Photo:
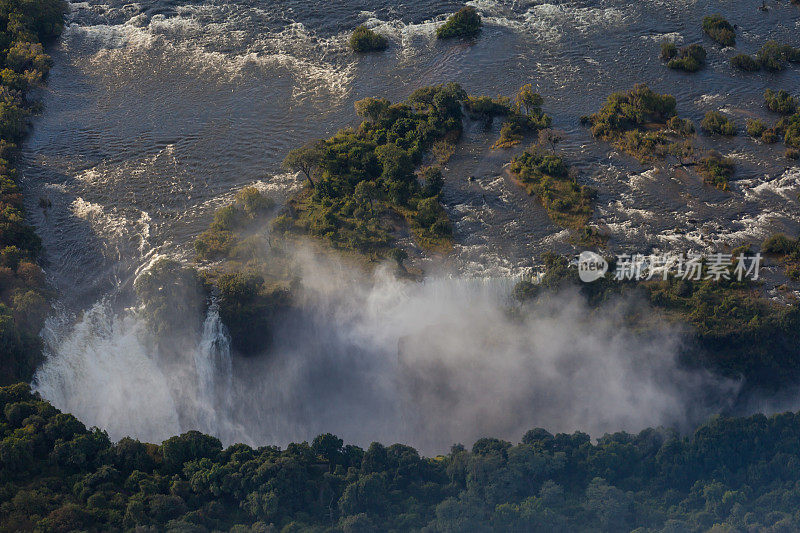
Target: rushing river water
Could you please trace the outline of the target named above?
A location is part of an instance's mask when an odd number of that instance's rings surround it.
[[[610,249],[645,253],[653,249],[715,249],[758,241],[776,231],[800,232],[800,170],[783,157],[783,145],[763,146],[744,136],[702,141],[736,160],[737,172],[730,194],[707,187],[694,177],[679,177],[642,167],[592,140],[579,117],[596,111],[609,94],[641,82],[677,96],[679,113],[697,123],[708,110],[724,110],[743,128],[746,117],[775,118],[763,107],[764,88],[797,90],[800,75],[796,65],[776,74],[743,74],[730,68],[728,58],[739,52],[754,53],[768,38],[800,47],[800,9],[786,0],[768,0],[766,12],[756,9],[762,2],[725,0],[473,1],[486,25],[477,40],[438,42],[434,36],[435,25],[461,6],[454,2],[308,1],[205,2],[73,2],[63,37],[52,51],[54,65],[42,98],[45,107],[24,147],[23,176],[29,215],[44,241],[47,273],[61,295],[59,307],[64,316],[89,308],[104,297],[128,289],[136,273],[161,253],[191,258],[191,242],[208,224],[212,213],[242,186],[255,183],[280,200],[299,188],[299,179],[281,170],[280,162],[290,148],[356,123],[352,102],[370,95],[400,100],[422,85],[457,81],[472,95],[512,95],[530,81],[545,98],[545,110],[568,135],[561,149],[580,172],[579,181],[599,190],[596,222],[611,234]],[[487,133],[479,123],[468,123],[465,136],[445,170],[444,202],[455,224],[456,248],[445,267],[462,276],[508,276],[534,264],[543,250],[569,250],[566,233],[551,223],[542,208],[505,178],[502,167],[514,153],[490,150],[500,125]],[[658,60],[659,44],[665,37],[684,44],[702,41],[709,51],[707,67],[692,76],[669,70]],[[385,53],[355,56],[345,48],[350,31],[362,23],[390,37],[390,47]],[[718,12],[737,25],[737,49],[718,47],[702,36],[700,20]],[[113,343],[97,348],[86,321],[75,331],[65,318],[55,329],[71,339],[73,351],[121,351],[123,360],[136,350]],[[243,436],[235,431],[226,435],[255,441],[309,438],[315,430],[338,428],[298,422],[293,430],[278,426]],[[675,421],[680,405],[673,414],[648,421],[641,416],[613,417],[594,431]],[[168,415],[160,430],[129,424],[130,431],[153,439],[186,427]],[[61,383],[59,406],[81,411]],[[89,405],[80,414],[91,423],[102,423]],[[51,341],[52,360],[59,360],[63,339]],[[105,316],[104,332],[126,327]],[[52,208],[39,208],[39,197],[51,200]],[[388,429],[375,437],[396,438]],[[106,426],[120,417],[110,411]],[[353,405],[372,396],[351,397]],[[443,439],[460,437],[454,428]],[[72,387],[93,386],[90,379]],[[495,429],[512,433],[511,424]],[[111,434],[126,432],[124,423]],[[353,438],[369,438],[354,430]]]

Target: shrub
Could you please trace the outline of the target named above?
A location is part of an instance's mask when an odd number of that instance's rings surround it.
[[[608,97],[606,102],[599,112],[592,115],[588,118],[594,136],[605,140],[610,139],[628,130],[636,128],[650,122],[665,124],[672,117],[676,115],[676,99],[670,95],[663,95],[656,93],[643,84],[637,84],[631,91],[614,93]]]
[[[785,130],[784,141],[787,146],[791,148],[800,149],[800,113],[798,113],[781,121],[780,127]]]
[[[779,71],[785,69],[785,62],[800,62],[800,49],[787,45],[781,45],[775,41],[767,41],[756,54],[756,58],[763,69],[771,71]]]
[[[706,57],[706,52],[704,48],[697,44],[692,44],[679,50],[676,57],[670,60],[667,65],[670,69],[681,70],[688,72],[696,72],[704,65]]]
[[[715,111],[710,111],[705,116],[701,123],[701,128],[705,131],[711,134],[718,134],[728,136],[736,135],[736,127],[734,123],[722,113]]]
[[[729,188],[728,180],[733,175],[734,165],[732,161],[715,152],[710,152],[708,155],[700,160],[697,165],[698,173],[703,177],[705,182],[708,183],[721,190],[727,191]]]
[[[784,255],[790,254],[794,252],[798,249],[798,242],[791,239],[784,234],[778,233],[767,238],[762,244],[761,248],[762,252],[767,254]]]
[[[757,71],[761,69],[761,64],[754,58],[747,54],[739,54],[731,57],[731,65],[735,68],[745,71],[752,72]]]
[[[664,61],[668,61],[676,57],[678,53],[678,49],[676,45],[671,41],[665,41],[667,40],[661,42],[661,49],[660,58]]]
[[[796,160],[800,159],[800,150],[792,148],[788,148],[785,152],[785,157],[791,160]]]
[[[527,150],[511,161],[509,168],[523,187],[532,195],[536,195],[553,221],[562,226],[575,229],[582,229],[586,227],[593,214],[591,191],[586,187],[580,186],[570,175],[568,167],[561,157],[535,146]]]
[[[733,26],[725,19],[719,15],[712,15],[704,17],[702,25],[705,33],[716,42],[724,46],[735,46],[735,32]]]
[[[423,182],[422,192],[424,196],[429,197],[438,196],[442,189],[444,182],[441,170],[437,167],[425,167],[420,173],[420,177],[422,178]]]
[[[436,31],[437,38],[442,39],[457,37],[471,37],[476,35],[480,32],[482,24],[481,17],[473,7],[469,6],[463,8],[448,18],[444,25],[440,26]]]
[[[356,52],[368,52],[385,50],[388,46],[388,40],[383,36],[363,26],[358,26],[353,32],[350,38],[349,43],[350,47]]]
[[[674,116],[668,120],[667,127],[671,130],[681,135],[687,136],[692,134],[695,132],[695,128],[691,121],[687,119],[681,119],[680,117]]]
[[[797,110],[797,99],[784,90],[774,91],[770,89],[766,89],[765,94],[765,99],[767,107],[772,111],[780,114],[789,115],[795,113]]]
[[[746,126],[747,134],[752,137],[756,138],[760,138],[764,133],[767,129],[766,125],[761,120],[755,119],[747,119]]]
[[[779,142],[781,139],[781,135],[775,127],[766,129],[761,136],[761,141],[766,144],[773,144]]]

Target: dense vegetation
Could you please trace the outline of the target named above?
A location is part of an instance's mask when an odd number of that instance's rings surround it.
[[[442,39],[457,37],[472,37],[480,33],[482,25],[481,17],[472,6],[467,6],[450,16],[444,24],[436,29],[437,38]]]
[[[701,123],[701,128],[709,134],[717,134],[727,136],[731,136],[736,135],[737,129],[735,123],[722,113],[717,111],[708,111]]]
[[[269,532],[476,531],[563,532],[572,531],[643,532],[706,531],[796,531],[800,526],[797,510],[800,499],[800,414],[740,418],[715,417],[686,437],[664,428],[604,435],[594,444],[585,433],[552,434],[542,428],[527,431],[518,445],[494,438],[481,438],[469,449],[456,444],[447,455],[425,458],[410,446],[371,444],[366,451],[329,434],[281,449],[270,445],[254,449],[241,443],[224,449],[218,439],[192,431],[155,445],[126,438],[115,444],[101,430],[87,430],[82,423],[32,395],[25,384],[0,389],[0,531],[28,531],[121,530]]]
[[[325,239],[336,247],[355,251],[375,257],[386,257],[392,249],[399,228],[405,225],[410,229],[419,245],[431,250],[447,251],[451,245],[451,225],[439,201],[441,186],[438,179],[425,181],[426,176],[436,178],[436,173],[414,172],[433,145],[440,141],[454,141],[460,137],[462,129],[462,106],[468,97],[458,84],[449,84],[418,89],[404,103],[392,104],[386,99],[369,98],[356,102],[356,112],[365,119],[357,129],[343,129],[329,139],[310,143],[289,153],[284,163],[287,168],[304,173],[310,187],[288,204],[288,213],[277,219],[274,226],[277,231],[300,230]]]
[[[785,266],[787,276],[796,281],[800,281],[800,240],[790,238],[783,234],[775,234],[765,240],[762,246],[762,251],[767,254],[777,257]]]
[[[692,134],[694,129],[690,122],[678,118],[676,112],[676,99],[672,96],[655,93],[644,84],[637,84],[632,91],[613,93],[598,112],[588,117],[583,117],[582,121],[591,125],[592,134],[597,138],[613,143],[615,147],[635,157],[641,161],[646,161],[672,153],[676,144],[680,144],[684,137]]]
[[[385,36],[380,35],[364,26],[358,26],[353,32],[349,40],[350,47],[356,52],[368,52],[385,50],[388,46],[388,41]]]
[[[731,58],[731,65],[735,68],[745,71],[752,72],[760,70],[761,66],[758,61],[751,56],[747,54],[737,54]]]
[[[49,306],[43,273],[36,262],[42,244],[34,231],[24,220],[22,197],[16,182],[17,177],[14,167],[18,143],[24,138],[33,104],[25,98],[30,88],[42,85],[50,66],[50,58],[43,52],[43,45],[55,39],[61,31],[66,4],[63,0],[7,0],[0,4],[0,91],[0,383],[7,383],[31,377],[41,357],[39,333]]]
[[[767,41],[756,54],[755,58],[744,54],[735,55],[731,60],[732,65],[736,68],[746,71],[756,71],[762,68],[768,71],[780,71],[785,69],[787,61],[795,63],[800,62],[800,48],[796,48],[789,45],[782,45],[774,41]]]
[[[548,151],[539,145],[530,148],[512,160],[509,169],[515,178],[531,195],[535,195],[545,208],[553,221],[561,226],[580,231],[580,240],[587,244],[599,239],[594,229],[588,226],[594,211],[592,203],[595,192],[586,186],[578,184],[576,179],[561,156]]]
[[[682,70],[688,72],[696,72],[701,69],[705,62],[707,55],[705,49],[700,45],[694,44],[678,49],[672,42],[664,42],[662,45],[661,56],[662,60],[667,61],[667,66],[672,69],[677,70]]]
[[[729,190],[729,179],[733,176],[734,170],[734,164],[732,160],[724,157],[714,151],[710,152],[697,163],[697,171],[704,179],[708,183],[721,190],[725,191]]]
[[[780,114],[787,115],[794,114],[798,108],[797,99],[784,90],[774,91],[771,89],[766,89],[765,94],[765,101],[768,108],[772,111]]]
[[[725,19],[720,15],[705,16],[702,23],[703,31],[716,42],[724,46],[735,46],[735,31],[733,26]]]

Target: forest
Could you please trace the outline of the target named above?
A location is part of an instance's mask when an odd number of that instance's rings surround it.
[[[621,432],[602,436],[594,443],[586,433],[552,434],[538,427],[526,432],[519,443],[484,437],[468,447],[456,443],[446,455],[427,458],[408,445],[373,443],[365,450],[326,433],[308,442],[253,448],[239,443],[224,449],[217,438],[192,431],[154,445],[127,438],[113,444],[102,430],[91,429],[32,394],[26,384],[0,388],[0,531],[126,531],[341,532],[406,531],[449,532],[475,531],[562,532],[580,531],[635,532],[752,531],[788,532],[800,529],[800,414],[730,418],[718,415],[685,437],[667,428],[649,428],[635,434]]]
[[[18,153],[17,147],[27,130],[29,116],[36,110],[35,102],[30,102],[25,95],[32,88],[42,84],[50,67],[50,58],[44,53],[43,45],[53,41],[61,32],[66,4],[63,0],[4,0],[0,5],[0,115],[0,384],[23,379],[28,381],[41,360],[41,341],[38,335],[49,308],[49,298],[42,271],[37,262],[42,243],[33,228],[24,221],[23,202],[14,166]]]

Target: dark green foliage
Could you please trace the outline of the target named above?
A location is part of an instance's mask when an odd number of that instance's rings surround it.
[[[734,168],[733,161],[723,157],[719,154],[715,152],[711,152],[700,160],[697,165],[698,172],[704,179],[708,183],[721,190],[727,191],[729,188],[728,179],[733,176]]]
[[[445,24],[437,28],[436,32],[437,38],[442,39],[457,37],[471,37],[476,35],[480,32],[482,25],[481,17],[473,7],[469,6],[463,8],[448,18]]]
[[[797,241],[789,238],[784,234],[775,234],[766,239],[763,243],[761,247],[762,252],[769,254],[785,255],[797,252],[800,248]]]
[[[670,95],[661,95],[652,91],[645,84],[637,84],[634,89],[626,93],[621,92],[610,95],[601,110],[589,118],[594,136],[604,140],[610,140],[622,133],[643,126],[648,123],[655,123],[666,124],[667,120],[676,115],[676,99]]]
[[[783,234],[775,234],[766,239],[762,245],[761,249],[763,253],[776,256],[784,263],[787,276],[796,281],[800,280],[800,240],[796,239],[792,239]]]
[[[797,99],[784,90],[774,91],[770,89],[766,89],[765,94],[765,101],[768,108],[769,109],[774,112],[786,115],[794,114],[798,108]]]
[[[716,42],[724,46],[735,46],[735,32],[733,26],[725,19],[719,15],[705,16],[702,23],[703,31]]]
[[[356,52],[368,52],[385,50],[388,46],[388,40],[383,36],[378,34],[364,26],[358,26],[353,32],[350,38],[349,43],[350,47]]]
[[[590,116],[582,118],[582,123],[591,125],[592,133],[596,138],[614,143],[615,147],[635,157],[641,161],[647,161],[668,154],[674,137],[670,138],[669,131],[683,136],[690,135],[694,129],[690,122],[676,118],[676,99],[672,96],[655,93],[644,84],[637,84],[632,91],[624,93],[612,93],[600,111]]]
[[[715,111],[708,111],[701,123],[701,128],[708,133],[729,136],[736,135],[736,131],[737,131],[735,123],[722,113]]]
[[[678,55],[678,49],[676,45],[671,41],[666,41],[666,40],[661,43],[661,47],[660,58],[664,61],[668,61],[674,58]]]
[[[692,122],[688,119],[681,119],[680,117],[674,116],[667,121],[667,128],[681,135],[686,136],[692,135],[695,131],[695,128]]]
[[[756,119],[748,119],[746,123],[746,130],[748,135],[755,138],[761,138],[764,133],[766,132],[767,128],[763,121]]]
[[[27,384],[0,388],[0,529],[4,531],[111,531],[134,530],[177,531],[322,531],[341,532],[408,531],[706,531],[713,523],[729,530],[795,531],[800,527],[796,513],[800,472],[800,414],[758,415],[746,418],[715,417],[685,437],[669,429],[646,429],[637,434],[621,432],[601,436],[595,444],[584,432],[552,434],[538,427],[525,433],[519,445],[494,438],[479,439],[469,450],[458,444],[446,455],[426,459],[410,446],[373,444],[365,451],[329,434],[317,436],[314,442],[255,448],[240,444],[223,449],[218,439],[192,431],[169,439],[160,446],[125,439],[113,445],[104,433],[91,429],[30,394]]]
[[[539,297],[550,297],[565,288],[578,289],[593,307],[622,296],[644,293],[656,309],[643,313],[639,310],[627,318],[633,327],[642,328],[663,326],[665,320],[691,326],[695,336],[685,347],[681,360],[692,366],[701,367],[739,379],[744,378],[746,388],[774,391],[800,380],[800,306],[777,303],[759,293],[757,284],[746,278],[739,282],[730,268],[729,279],[705,279],[697,280],[669,277],[666,281],[656,280],[638,282],[613,280],[613,262],[606,277],[592,283],[581,283],[578,278],[577,268],[570,266],[566,258],[550,253],[545,259],[546,272],[540,284],[529,287],[520,287],[516,294],[523,300]],[[733,251],[737,258],[740,251]]]
[[[688,72],[697,72],[705,64],[706,56],[706,51],[701,45],[693,44],[686,47],[682,47],[673,58],[668,61],[667,66],[672,69],[681,70]]]
[[[785,62],[800,62],[800,49],[787,45],[781,45],[775,41],[769,41],[762,46],[756,55],[756,58],[761,67],[769,71],[779,71],[785,69]]]
[[[537,147],[532,147],[512,160],[509,168],[519,182],[531,195],[535,195],[546,209],[551,219],[558,224],[568,228],[581,229],[586,227],[593,214],[592,192],[588,187],[579,185],[569,174],[567,166],[561,157],[553,153],[549,153]]]
[[[752,72],[760,70],[761,64],[755,59],[751,56],[746,54],[737,54],[731,58],[731,65],[735,68],[745,71]]]
[[[784,142],[789,148],[800,149],[800,113],[796,114],[782,119],[775,127],[777,133],[783,132],[784,136]]]
[[[456,83],[418,89],[403,103],[391,104],[385,99],[368,98],[355,103],[356,112],[366,120],[356,129],[344,129],[329,139],[315,142],[289,154],[287,166],[308,176],[310,187],[291,202],[287,217],[276,220],[283,231],[301,230],[329,241],[334,246],[359,252],[374,257],[384,257],[392,248],[398,217],[405,220],[420,245],[433,249],[449,248],[449,224],[445,211],[440,208],[434,223],[427,227],[419,224],[429,216],[418,216],[417,209],[423,200],[438,195],[436,183],[419,181],[414,171],[436,141],[458,139],[462,129],[462,106],[468,96]]]
[[[17,177],[14,167],[17,146],[24,137],[33,105],[25,98],[29,89],[42,85],[50,66],[50,58],[44,53],[42,43],[49,42],[58,36],[63,26],[63,15],[67,8],[66,3],[61,0],[13,0],[0,3],[0,59],[3,63],[0,67],[0,384],[31,378],[36,366],[41,359],[39,333],[48,310],[47,295],[44,285],[44,276],[36,262],[41,246],[41,241],[24,219],[21,193],[16,182]]]
[[[551,126],[552,118],[542,111],[543,100],[542,96],[534,92],[531,84],[526,84],[520,88],[512,105],[507,99],[500,100],[507,105],[508,111],[502,113],[505,117],[498,141],[494,144],[493,148],[507,148],[519,144],[526,134],[536,133]]]

